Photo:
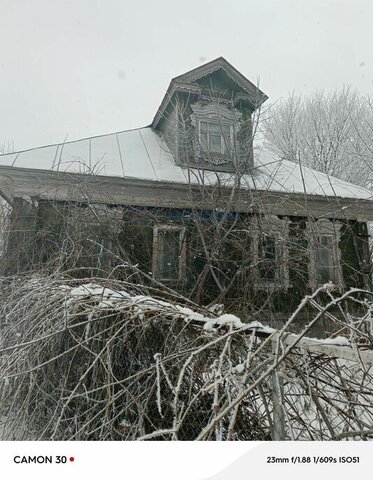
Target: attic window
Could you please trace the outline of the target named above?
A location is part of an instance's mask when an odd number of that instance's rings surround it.
[[[199,121],[199,128],[200,142],[202,150],[206,152],[222,154],[223,155],[228,153],[231,142],[231,127],[229,124],[206,121]]]
[[[180,282],[184,279],[186,263],[185,262],[186,255],[185,234],[185,228],[173,225],[162,225],[154,228],[153,233],[153,274],[154,278],[160,281],[168,283],[173,282]]]

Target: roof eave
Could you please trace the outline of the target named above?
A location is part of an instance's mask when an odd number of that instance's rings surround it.
[[[7,180],[0,183],[1,193],[9,198],[21,198],[25,195],[35,198],[53,201],[79,201],[95,199],[98,203],[118,204],[129,205],[168,206],[172,208],[186,208],[197,205],[188,195],[201,193],[199,185],[167,181],[155,181],[138,178],[95,175],[90,175],[88,180],[86,174],[67,172],[58,172],[47,170],[0,166],[0,180]],[[250,194],[251,202],[247,205],[247,195],[241,196],[247,189],[236,191],[237,197],[232,204],[235,211],[248,212],[249,206],[260,206],[273,214],[320,218],[322,217],[348,220],[373,221],[373,201],[365,198],[332,197],[320,195],[284,192],[273,190],[251,190]],[[229,198],[231,194],[231,188],[222,186],[222,191]],[[84,195],[84,188],[88,188],[88,194]],[[79,198],[74,197],[78,192]],[[328,214],[325,208],[329,207]]]
[[[150,126],[154,129],[157,127],[160,121],[163,117],[167,107],[175,93],[180,92],[193,94],[200,95],[202,91],[201,87],[195,85],[191,85],[176,81],[174,78],[170,83],[170,84],[162,101]]]
[[[258,87],[245,77],[226,60],[222,56],[214,60],[176,77],[172,79],[164,97],[151,125],[155,129],[162,118],[168,105],[177,89],[178,86],[183,85],[183,91],[187,91],[189,86],[191,93],[197,93],[199,88],[198,86],[190,84],[198,79],[210,74],[219,69],[223,69],[230,78],[234,82],[242,88],[250,98],[250,101],[255,111],[268,99],[268,96],[258,88]]]

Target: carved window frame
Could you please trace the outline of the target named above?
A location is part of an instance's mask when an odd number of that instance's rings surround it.
[[[154,279],[163,283],[184,283],[186,276],[186,227],[178,225],[161,224],[153,227],[153,244],[152,265],[153,277]],[[162,277],[160,270],[160,263],[162,259],[161,257],[163,253],[163,246],[161,245],[162,239],[162,232],[179,232],[179,259],[177,276],[172,278],[168,277],[169,278]]]
[[[211,101],[199,102],[191,105],[192,110],[191,121],[195,130],[194,141],[194,149],[196,157],[216,167],[220,165],[234,164],[234,150],[236,135],[242,115],[236,108],[230,108],[222,102],[218,102],[209,100]],[[201,122],[214,123],[221,125],[229,126],[230,130],[230,139],[227,153],[219,153],[202,149],[201,132]]]

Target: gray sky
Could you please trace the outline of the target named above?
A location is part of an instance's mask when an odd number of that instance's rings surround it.
[[[317,89],[332,90],[349,84],[364,94],[373,92],[373,0],[363,0],[169,0],[0,0],[0,142],[13,141],[16,150],[73,139],[143,126],[150,124],[171,78],[222,55],[255,84],[260,79],[260,88],[274,101],[290,92],[309,93]]]

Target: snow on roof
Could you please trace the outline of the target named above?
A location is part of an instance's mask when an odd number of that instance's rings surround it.
[[[201,172],[197,169],[181,167],[175,164],[173,157],[162,138],[150,127],[125,131],[73,141],[26,150],[9,154],[0,155],[0,166],[47,170],[74,173],[91,173],[107,176],[160,182],[187,183],[201,183]],[[372,193],[366,189],[314,170],[286,160],[279,159],[265,151],[260,151],[255,158],[253,174],[246,174],[241,178],[244,187],[258,190],[326,196],[360,199],[372,199]],[[203,180],[205,184],[216,184],[218,174],[220,183],[227,185],[232,184],[234,175],[230,173],[220,173],[203,170]]]

